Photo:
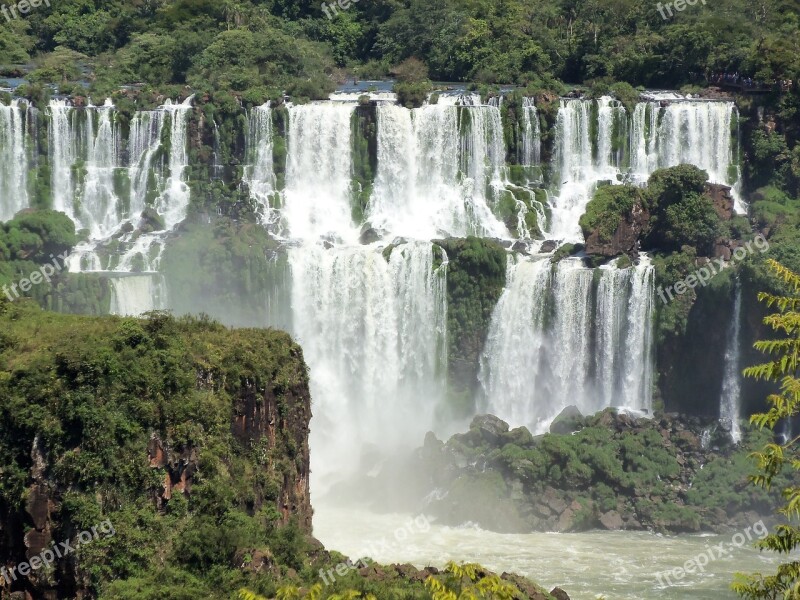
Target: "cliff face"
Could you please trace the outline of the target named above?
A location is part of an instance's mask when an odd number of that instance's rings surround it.
[[[236,556],[270,556],[285,528],[303,535],[311,533],[308,430],[311,415],[307,371],[300,348],[284,333],[265,330],[228,330],[207,320],[177,320],[159,314],[146,321],[113,318],[93,319],[43,313],[23,304],[0,306],[0,499],[0,566],[9,574],[0,577],[0,598],[95,598],[99,580],[132,577],[156,560],[191,571],[207,560],[199,544],[213,546],[216,559],[234,568]],[[107,521],[114,535],[97,535],[77,551],[22,574],[21,563],[35,564],[37,557]]]

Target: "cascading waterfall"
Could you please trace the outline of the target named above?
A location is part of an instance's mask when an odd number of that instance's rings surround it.
[[[74,208],[72,168],[79,156],[78,145],[80,140],[73,126],[73,109],[66,100],[51,100],[48,107],[50,118],[49,139],[50,159],[52,178],[52,188],[53,209],[64,213],[75,221],[78,221]]]
[[[247,138],[247,164],[245,168],[243,180],[248,184],[251,196],[259,203],[262,211],[262,221],[268,225],[274,223],[278,215],[271,205],[272,197],[277,188],[274,166],[273,149],[274,151],[272,113],[269,103],[251,110],[249,117],[249,126]]]
[[[410,243],[395,247],[387,259],[379,248],[358,246],[327,249],[315,244],[289,250],[293,284],[292,301],[294,329],[311,369],[311,389],[317,405],[311,436],[317,450],[313,471],[320,484],[327,485],[330,477],[357,468],[360,454],[365,444],[375,444],[386,449],[415,442],[431,427],[436,400],[442,397],[446,311],[445,283],[446,260],[441,249],[429,243]]]
[[[530,425],[540,418],[531,400],[531,391],[540,387],[540,374],[546,342],[545,325],[546,295],[551,286],[551,264],[547,258],[536,261],[508,255],[506,287],[495,308],[481,361],[480,380],[489,404],[488,411],[512,423]]]
[[[161,146],[165,111],[138,111],[131,121],[128,146],[129,162],[129,175],[131,192],[128,212],[131,217],[139,216],[146,206],[146,202],[149,192],[155,186],[150,182],[156,167],[154,160]]]
[[[541,148],[541,132],[538,113],[532,98],[523,97],[522,114],[522,118],[523,128],[521,134],[522,143],[521,146],[521,153],[518,158],[522,166],[534,166],[540,164]]]
[[[0,102],[0,223],[9,220],[19,211],[29,206],[30,202],[28,195],[28,172],[29,164],[25,141],[27,104],[23,105],[20,101],[15,99],[7,106]]]
[[[720,421],[731,427],[731,437],[734,443],[740,443],[742,435],[739,423],[741,392],[741,368],[740,364],[741,342],[741,323],[742,299],[741,284],[737,278],[735,288],[735,298],[732,319],[728,333],[727,348],[725,355],[724,372],[720,401]]]
[[[358,231],[353,223],[351,203],[353,166],[352,159],[352,130],[351,123],[356,103],[318,102],[289,108],[288,151],[286,173],[285,206],[282,214],[290,237],[306,240],[315,240],[323,236],[330,236],[346,242],[356,242]]]
[[[687,163],[707,171],[710,182],[731,185],[737,212],[742,213],[747,211],[738,193],[739,171],[734,162],[734,153],[732,129],[738,116],[734,102],[706,101],[670,101],[665,107],[659,102],[639,103],[634,111],[631,130],[631,171],[636,179],[643,181],[656,169]]]
[[[190,191],[185,179],[185,171],[188,166],[188,140],[187,133],[188,117],[191,111],[193,97],[189,97],[182,104],[174,104],[169,98],[162,108],[170,117],[170,150],[168,163],[169,169],[169,176],[166,182],[164,191],[156,201],[155,208],[164,221],[166,230],[171,230],[185,218],[190,198]]]
[[[603,97],[597,100],[574,100],[562,99],[557,117],[555,138],[554,169],[558,191],[552,205],[552,219],[548,232],[550,237],[568,241],[581,241],[582,237],[578,222],[592,196],[595,185],[602,180],[616,181],[619,171],[620,155],[614,148],[615,130],[625,115],[625,109],[616,101],[609,97]],[[597,143],[596,152],[592,142],[593,109],[596,109]]]
[[[446,103],[440,99],[440,103],[409,110],[395,105],[379,104],[377,108],[378,134],[378,169],[367,217],[374,228],[390,234],[419,239],[429,239],[444,235],[477,235],[508,238],[508,231],[491,211],[490,203],[494,201],[486,192],[500,186],[501,168],[505,159],[502,125],[499,108],[494,106],[463,106],[458,103]]]
[[[89,228],[91,237],[96,239],[107,237],[120,225],[121,209],[120,200],[115,193],[114,176],[118,163],[118,156],[120,143],[118,130],[113,119],[113,104],[108,99],[103,107],[90,106],[84,124],[85,160],[85,176],[82,188],[78,193],[81,203],[78,218],[79,225]]]
[[[159,274],[146,274],[109,278],[112,291],[110,313],[121,316],[139,316],[150,311],[168,307],[166,287],[163,276]]]
[[[579,259],[563,260],[554,267],[547,258],[530,259],[510,256],[505,290],[493,313],[488,338],[481,360],[480,378],[488,410],[515,425],[526,425],[537,431],[545,430],[551,419],[569,404],[574,404],[586,415],[610,406],[650,412],[653,379],[652,324],[654,272],[646,256],[638,265],[629,269],[601,268],[595,285],[595,271],[583,267]]]
[[[137,112],[132,119],[127,147],[128,166],[120,165],[120,135],[115,123],[113,106],[109,100],[103,107],[90,107],[82,113],[59,99],[50,102],[51,128],[50,133],[54,207],[67,213],[79,226],[89,230],[91,240],[77,246],[68,261],[70,271],[154,272],[158,270],[163,232],[172,229],[185,218],[190,198],[185,172],[188,166],[188,117],[192,108],[192,97],[177,105],[170,100],[157,110]],[[138,225],[138,218],[149,204],[158,213],[164,224],[162,231],[137,235],[125,234],[119,237],[121,253],[106,261],[101,260],[98,251],[127,220]],[[118,177],[128,177],[130,191],[127,197],[117,197],[115,184]],[[169,153],[162,161],[164,127],[169,127]],[[74,181],[73,170],[82,160],[84,164],[83,182]]]

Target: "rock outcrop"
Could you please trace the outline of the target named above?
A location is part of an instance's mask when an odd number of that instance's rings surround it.
[[[638,257],[640,239],[646,233],[650,218],[650,214],[642,205],[637,203],[628,214],[623,215],[616,230],[609,239],[605,239],[600,230],[584,232],[586,237],[586,254],[595,255],[611,258],[625,254],[634,259]]]
[[[505,532],[605,530],[648,530],[668,532],[726,531],[745,521],[752,523],[755,514],[770,516],[772,507],[766,497],[756,498],[749,491],[748,470],[734,475],[730,471],[749,451],[733,447],[726,429],[714,421],[704,422],[671,414],[646,419],[608,409],[593,416],[583,417],[575,407],[569,407],[552,423],[550,435],[534,436],[524,427],[509,430],[506,423],[488,414],[475,417],[468,432],[455,435],[444,444],[430,432],[411,467],[409,479],[426,499],[423,511],[454,527],[470,521],[490,530]],[[724,477],[736,477],[738,496],[716,488]],[[729,493],[724,505],[716,501]]]

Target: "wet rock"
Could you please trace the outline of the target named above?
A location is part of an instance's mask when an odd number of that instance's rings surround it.
[[[379,232],[375,229],[370,227],[366,227],[362,229],[360,236],[360,243],[363,245],[368,245],[376,242],[381,239]]]
[[[548,253],[553,252],[558,248],[558,242],[554,240],[547,240],[542,243],[540,248],[540,252],[544,253]]]
[[[558,587],[556,587],[551,590],[550,595],[557,600],[570,600],[569,596],[564,590]]]
[[[582,428],[583,424],[583,416],[576,406],[572,405],[567,407],[555,418],[550,426],[550,433],[557,434],[569,434]]]
[[[611,510],[602,515],[599,520],[603,527],[608,530],[614,531],[622,529],[624,524],[622,517],[617,511]]]
[[[622,215],[619,224],[610,239],[606,238],[599,229],[583,231],[586,239],[586,254],[601,256],[609,258],[625,254],[636,260],[639,253],[639,241],[650,224],[650,214],[642,205],[637,202],[628,214]]]
[[[474,418],[469,429],[479,431],[483,439],[490,444],[497,444],[501,442],[503,435],[509,431],[509,425],[494,415],[479,415]]]
[[[706,186],[706,194],[711,200],[715,210],[720,218],[724,220],[730,220],[734,214],[734,200],[731,194],[731,187],[725,185],[713,183],[708,183]]]

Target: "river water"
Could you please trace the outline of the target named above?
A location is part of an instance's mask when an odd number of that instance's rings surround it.
[[[738,598],[729,588],[736,572],[771,572],[778,563],[777,557],[752,549],[752,543],[763,530],[757,524],[749,534],[752,539],[749,543],[744,530],[726,536],[706,535],[664,536],[640,532],[614,532],[499,534],[470,527],[453,528],[437,525],[424,518],[398,514],[377,514],[351,509],[332,508],[318,505],[314,518],[314,534],[330,550],[336,550],[353,558],[368,555],[380,563],[411,563],[418,567],[433,566],[441,567],[448,561],[477,562],[497,572],[509,571],[525,575],[549,590],[557,585],[565,590],[572,600],[595,600],[602,597],[612,600],[638,600],[656,598],[660,600],[716,600]],[[701,556],[710,557],[702,573],[694,564],[680,572],[680,578],[672,574],[669,581],[662,575],[697,557],[703,563]]]

